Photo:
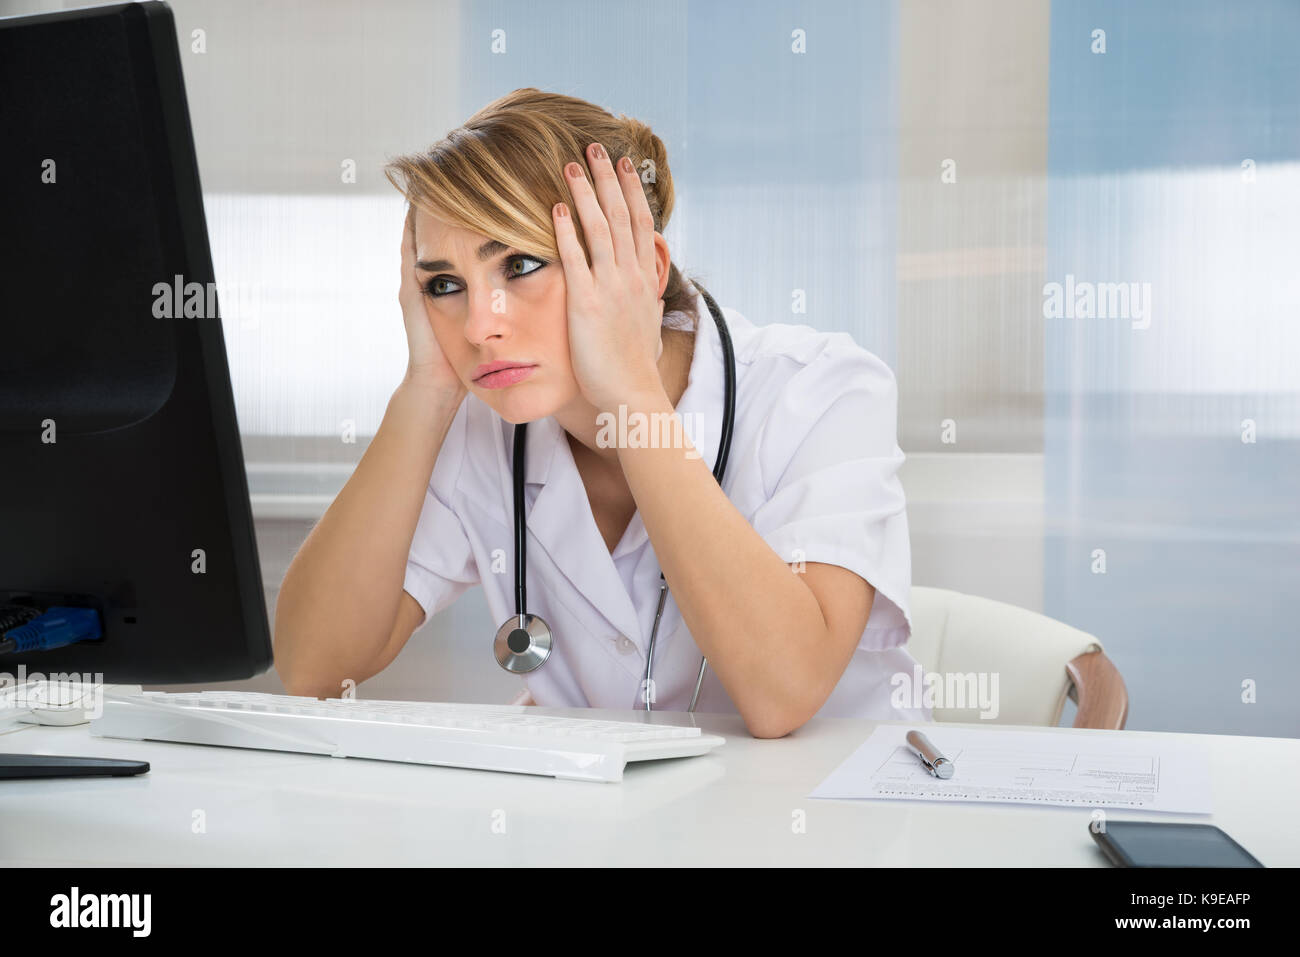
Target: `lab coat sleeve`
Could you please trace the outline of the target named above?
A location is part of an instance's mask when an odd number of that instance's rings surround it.
[[[463,592],[480,580],[470,540],[453,504],[457,498],[457,485],[468,446],[467,403],[462,403],[444,440],[434,467],[411,544],[403,587],[420,605],[425,613],[421,626],[432,616],[455,601]]]
[[[762,428],[758,445],[759,467],[767,500],[756,511],[750,523],[784,561],[834,564],[853,571],[874,587],[876,593],[859,649],[883,650],[904,645],[910,636],[911,555],[904,492],[897,473],[904,457],[896,441],[897,387],[894,374],[882,360],[853,343],[847,335],[837,334],[833,343],[787,380]]]

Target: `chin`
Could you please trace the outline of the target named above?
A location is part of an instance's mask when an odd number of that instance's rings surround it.
[[[516,391],[518,387],[503,390],[475,390],[478,397],[489,406],[505,421],[515,425],[535,421],[552,415],[563,405],[544,394],[529,394],[525,392]]]

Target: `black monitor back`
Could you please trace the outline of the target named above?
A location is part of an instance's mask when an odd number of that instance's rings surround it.
[[[204,214],[172,11],[163,3],[149,1],[0,20],[0,446],[0,602],[92,606],[100,610],[104,638],[18,659],[0,659],[0,671],[103,673],[106,682],[187,683],[245,678],[266,670],[272,661],[270,637]]]

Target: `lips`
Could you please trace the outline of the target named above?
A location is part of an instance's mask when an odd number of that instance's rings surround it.
[[[515,360],[498,360],[483,364],[475,369],[473,378],[476,381],[490,374],[508,369],[532,367],[536,364]]]
[[[511,360],[499,360],[477,367],[474,379],[475,384],[482,388],[497,389],[512,385],[528,377],[537,365]]]

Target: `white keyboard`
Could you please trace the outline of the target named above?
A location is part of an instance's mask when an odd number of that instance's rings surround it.
[[[109,737],[296,752],[554,776],[563,779],[620,782],[626,762],[701,755],[726,742],[722,736],[701,733],[700,728],[541,715],[527,706],[333,699],[240,692],[165,693],[115,690],[104,694],[102,715],[90,720],[90,734]]]

